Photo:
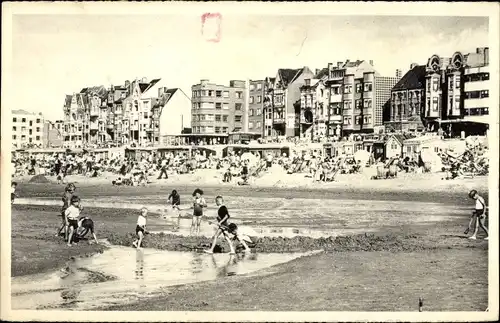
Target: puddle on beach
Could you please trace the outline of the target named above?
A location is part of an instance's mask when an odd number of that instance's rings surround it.
[[[314,238],[365,233],[377,231],[384,227],[394,227],[405,225],[428,223],[452,220],[459,216],[469,215],[470,210],[460,206],[451,206],[438,203],[403,201],[350,200],[326,199],[297,199],[238,197],[227,196],[226,203],[231,213],[231,220],[240,225],[244,225],[253,229],[255,237],[283,237],[306,236]],[[156,219],[151,224],[162,226],[163,221],[167,227],[168,231],[158,227],[152,231],[181,235],[190,235],[191,220],[182,218],[178,221],[176,212],[172,212],[165,204],[156,204],[162,201],[156,194],[143,198],[148,200],[147,206],[153,214],[165,214],[165,219]],[[145,205],[136,199],[131,200],[123,197],[115,197],[112,202],[108,197],[85,202],[91,207],[101,207],[138,209]],[[210,237],[214,234],[214,227],[209,224],[206,219],[214,219],[216,215],[216,207],[209,202],[209,207],[205,212],[206,218],[202,222],[200,235]],[[61,205],[59,200],[43,199],[20,199],[15,202],[20,204],[51,205]],[[181,215],[188,216],[192,213],[188,205],[182,205]],[[170,226],[178,226],[178,230],[170,230]]]
[[[11,289],[12,309],[63,309],[86,310],[130,302],[149,295],[164,287],[207,281],[217,279],[225,279],[229,276],[240,275],[256,275],[263,274],[269,271],[269,267],[319,252],[278,254],[238,254],[234,256],[227,254],[213,254],[162,251],[150,249],[137,250],[132,248],[118,247],[112,247],[104,253],[88,258],[74,260],[68,267],[57,272],[12,278]]]

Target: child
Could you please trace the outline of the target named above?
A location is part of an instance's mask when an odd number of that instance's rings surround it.
[[[141,249],[142,242],[144,237],[144,234],[147,234],[146,227],[148,209],[144,207],[143,207],[137,221],[136,231],[137,239],[133,242],[133,246],[137,248],[137,249]]]
[[[70,201],[71,205],[64,211],[66,221],[66,225],[69,229],[69,234],[67,242],[67,245],[71,247],[72,243],[73,236],[75,232],[78,228],[78,219],[80,215],[81,210],[80,203],[80,198],[76,196],[72,196]]]
[[[211,248],[209,250],[205,250],[206,253],[213,254],[217,241],[218,237],[222,234],[228,243],[230,248],[230,254],[235,254],[235,250],[231,240],[228,233],[233,233],[238,240],[242,243],[246,251],[250,250],[249,248],[243,240],[239,239],[236,230],[236,226],[232,224],[228,226],[228,220],[230,217],[227,207],[224,205],[223,196],[216,196],[216,203],[219,208],[217,214],[217,222],[218,228],[214,236]]]
[[[168,200],[171,204],[173,209],[175,209],[179,210],[180,202],[180,196],[176,190],[172,190],[171,194],[168,196]]]
[[[198,235],[200,231],[201,220],[203,215],[203,208],[207,207],[207,204],[205,200],[202,195],[203,195],[203,191],[202,190],[198,188],[193,193],[194,200],[193,203],[193,215],[191,229],[191,234],[196,233],[196,235]]]
[[[66,222],[65,211],[70,205],[71,198],[72,198],[75,192],[76,188],[74,184],[71,183],[66,186],[65,191],[62,197],[63,205],[61,211],[61,216],[62,222],[61,226],[58,230],[56,236],[57,237],[58,237],[64,229],[65,236],[65,239],[67,239],[67,234],[68,234]]]
[[[473,234],[469,239],[476,240],[476,236],[479,228],[480,227],[484,230],[487,236],[483,239],[488,240],[488,231],[485,226],[484,221],[485,223],[486,211],[486,206],[484,198],[480,196],[476,190],[471,190],[469,194],[470,198],[475,200],[475,209],[472,214],[469,223],[468,227],[463,234],[468,234],[471,228],[474,218],[475,220],[475,228]]]
[[[94,229],[94,225],[93,220],[88,217],[84,217],[78,221],[78,228],[82,230],[78,235],[79,239],[84,238],[87,233],[91,232],[96,244],[98,244],[98,241],[95,234]],[[89,242],[90,244],[90,239]]]
[[[16,197],[18,197],[17,193],[16,195],[17,182],[12,182],[11,187],[11,204],[13,204]]]

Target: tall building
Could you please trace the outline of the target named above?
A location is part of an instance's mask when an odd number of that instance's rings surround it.
[[[300,135],[300,100],[301,98],[300,87],[305,84],[305,79],[310,79],[314,77],[314,73],[307,67],[296,69],[279,69],[275,78],[271,79],[275,82],[269,87],[268,94],[270,97],[270,107],[272,107],[271,136],[281,136],[294,137]],[[269,136],[267,130],[265,135]],[[264,120],[270,120],[268,117]]]
[[[22,148],[27,148],[36,147],[41,148],[43,145],[43,136],[44,118],[41,113],[33,113],[23,110],[12,110],[12,147],[17,149]]]
[[[166,137],[175,134],[181,134],[183,128],[190,124],[191,104],[188,96],[180,89],[168,89],[160,83],[161,79],[154,79],[149,81],[145,78],[133,80],[132,82],[126,80],[124,85],[116,86],[111,85],[107,90],[104,86],[97,86],[85,88],[78,93],[66,96],[64,111],[64,127],[63,134],[65,147],[106,146],[116,146],[134,144],[141,146],[150,146],[159,145],[165,142]]]
[[[48,148],[55,148],[62,147],[64,138],[63,139],[64,124],[64,120],[58,120],[54,122],[48,121],[50,120],[45,120],[43,130],[43,147]]]
[[[353,62],[348,60],[345,62],[339,62],[335,65],[332,63],[328,64],[328,77],[326,80],[326,84],[330,91],[329,98],[329,118],[327,135],[338,137],[354,133],[371,133],[381,131],[383,126],[383,113],[385,108],[387,108],[391,93],[391,88],[399,81],[398,77],[386,77],[380,76],[373,66],[373,61],[358,60]]]
[[[384,123],[388,132],[399,131],[407,132],[420,131],[424,129],[423,119],[423,115],[425,104],[425,84],[426,66],[422,65],[412,64],[409,70],[392,89],[391,94],[391,103],[388,118]]]
[[[266,90],[266,84],[265,80],[249,80],[249,91],[248,114],[248,132],[257,134],[264,135],[264,101]]]
[[[192,97],[191,124],[192,132],[196,134],[219,134],[235,132],[240,132],[244,129],[245,107],[245,97],[247,96],[246,81],[231,80],[229,86],[210,83],[209,80],[203,79],[200,83],[192,86]]]
[[[328,68],[324,68],[324,69],[316,71],[316,75],[311,79],[305,79],[305,84],[300,87],[301,94],[300,109],[301,107],[300,122],[300,137],[304,138],[308,138],[312,140],[324,138],[327,134],[327,127],[329,119],[329,93],[325,83],[328,77]]]
[[[426,99],[424,117],[429,130],[443,129],[448,135],[453,136],[461,133],[470,134],[484,134],[488,128],[489,100],[489,48],[477,48],[475,53],[463,54],[457,51],[450,57],[430,56],[426,66]]]

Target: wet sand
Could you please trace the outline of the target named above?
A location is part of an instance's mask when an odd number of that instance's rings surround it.
[[[136,300],[128,299],[109,303],[105,309],[142,310],[416,310],[418,297],[430,299],[427,310],[484,310],[487,305],[487,240],[469,241],[462,233],[468,220],[471,206],[462,183],[461,189],[442,189],[437,195],[434,188],[416,193],[413,188],[401,187],[394,189],[332,189],[328,190],[278,189],[247,187],[203,187],[209,200],[220,193],[226,196],[237,220],[255,227],[284,229],[281,234],[259,237],[257,253],[284,253],[323,249],[326,253],[276,265],[262,277],[217,277],[216,281],[167,287],[137,296]],[[45,205],[14,205],[12,217],[12,276],[48,273],[65,266],[70,256],[89,255],[107,249],[101,245],[88,245],[85,241],[69,249],[61,239],[54,237],[54,230],[59,223],[58,206]],[[86,199],[97,204],[85,208],[96,222],[98,237],[117,245],[131,246],[138,207],[144,204],[162,204],[171,187],[167,185],[139,188],[90,185],[77,185],[84,204]],[[150,231],[165,233],[148,235],[144,246],[160,250],[189,251],[189,246],[206,245],[210,242],[206,237],[188,237],[168,233],[174,223],[155,215],[149,219]],[[47,202],[60,199],[62,187],[55,184],[19,184],[19,195],[25,199],[35,198]],[[187,185],[179,189],[184,205],[188,204],[193,187]],[[485,178],[477,178],[468,184],[478,188],[485,184]],[[113,202],[118,206],[113,208],[98,208],[94,206]],[[303,234],[288,236],[284,234],[297,229],[303,230]],[[330,236],[314,237],[311,232],[334,233]],[[296,292],[297,284],[303,287],[301,293]],[[423,263],[429,263],[421,269],[414,269]],[[396,285],[391,281],[392,277],[398,277]],[[126,204],[134,207],[120,208]],[[363,299],[363,292],[370,296]],[[235,288],[223,288],[229,284]],[[469,274],[474,267],[474,275]]]

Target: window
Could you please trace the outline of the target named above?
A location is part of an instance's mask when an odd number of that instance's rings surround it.
[[[262,115],[262,109],[261,108],[257,108],[256,113],[257,117],[258,116]]]
[[[193,98],[197,97],[197,91],[192,91],[192,96]]]
[[[206,133],[214,133],[214,127],[212,126],[207,126],[206,129]]]
[[[229,91],[224,91],[223,94],[224,99],[225,98],[229,98]]]
[[[262,101],[262,96],[258,95],[260,96],[257,96],[257,103],[261,103]]]
[[[228,122],[228,115],[223,115],[223,122]]]
[[[484,73],[482,77],[482,80],[489,80],[490,78],[490,77],[489,73]]]
[[[214,97],[214,91],[212,90],[208,90],[208,96],[212,97],[213,95]]]
[[[220,97],[218,98],[222,97],[222,91],[216,91],[216,97]]]
[[[240,99],[243,97],[243,92],[240,91],[236,91],[236,96],[239,100]]]
[[[16,135],[12,135],[12,139],[15,140],[16,140],[17,136]]]
[[[249,109],[249,116],[254,116],[254,110],[253,109]]]
[[[363,124],[370,124],[371,122],[371,116],[363,116]]]
[[[14,131],[16,131],[17,127],[16,129],[16,126],[13,126],[12,129]]]
[[[356,125],[360,125],[361,123],[361,116],[355,116],[355,123]]]
[[[242,116],[235,116],[235,120],[234,118],[235,122],[241,122],[242,118]]]
[[[254,125],[253,122],[249,122],[249,129],[253,129]]]
[[[147,112],[146,112],[143,113],[144,119],[150,118],[149,117]]]
[[[455,81],[455,87],[456,89],[460,89],[460,76],[456,76]]]
[[[355,100],[355,105],[356,109],[361,109],[362,107],[362,100]]]
[[[352,85],[345,85],[344,88],[344,93],[347,94],[352,93]]]
[[[22,118],[22,122],[25,123],[26,122],[26,118]]]
[[[352,120],[351,117],[344,117],[343,120],[343,124],[346,125],[351,125]]]
[[[228,131],[228,127],[223,127],[222,129],[223,133],[227,133]]]
[[[14,117],[13,120],[14,123],[17,122],[17,118]]]
[[[352,107],[352,102],[350,101],[344,101],[344,109],[351,109]]]
[[[250,89],[251,91],[255,90],[255,84],[250,84]]]
[[[221,115],[215,115],[215,121],[216,121],[220,122],[221,120]]]
[[[242,104],[240,103],[236,103],[235,106],[235,110],[240,111],[242,108]]]
[[[209,102],[204,102],[203,104],[202,102],[201,108],[204,109],[213,109],[215,108],[215,104],[213,102],[207,103]]]
[[[371,92],[372,90],[372,83],[365,83],[364,86],[364,92]]]
[[[433,91],[436,92],[438,91],[439,79],[437,78],[433,78]]]
[[[332,90],[332,95],[336,95],[340,94],[340,87],[333,87]]]
[[[209,121],[214,121],[214,115],[210,114],[208,115],[206,115],[206,120]]]
[[[438,98],[433,98],[433,104],[432,108],[434,112],[437,112],[438,110]]]
[[[252,96],[250,96],[249,101],[250,104],[253,104],[254,102],[254,97]]]
[[[218,102],[216,103],[215,104],[215,108],[218,109],[222,109],[222,103]]]
[[[361,83],[357,83],[356,86],[356,93],[361,93],[362,91],[362,85]]]
[[[215,127],[215,133],[220,133],[221,131],[221,127]]]
[[[364,108],[371,108],[372,106],[372,100],[368,99],[365,99],[364,102]]]
[[[259,129],[261,128],[261,123],[259,120],[256,125],[256,128]]]
[[[33,140],[30,136],[29,141],[30,144],[31,142],[32,144]]]
[[[40,140],[40,136],[36,136],[36,140],[39,141]]]
[[[261,90],[262,89],[262,85],[263,84],[259,83],[257,85],[257,90]]]
[[[480,92],[480,97],[483,98],[488,98],[489,96],[489,90],[484,90]]]
[[[32,135],[32,129],[29,129],[29,135]]]
[[[396,143],[394,142],[392,142],[391,145],[391,149],[394,150],[398,149],[398,147]]]
[[[449,81],[449,88],[452,89],[453,89],[454,82],[454,78],[452,76]]]

